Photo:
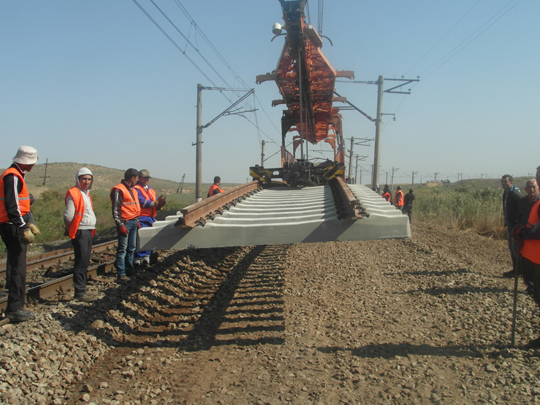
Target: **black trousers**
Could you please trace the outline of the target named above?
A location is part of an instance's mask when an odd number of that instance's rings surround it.
[[[403,209],[402,213],[408,215],[409,219],[409,222],[412,222],[412,211],[413,205],[411,204],[405,204],[403,208]]]
[[[6,264],[7,276],[6,280],[8,292],[8,298],[6,312],[14,312],[24,308],[25,300],[26,278],[26,263],[27,245],[20,242],[18,235],[22,231],[11,224],[3,223],[0,226],[0,235],[7,249],[7,262]]]
[[[92,249],[92,230],[78,230],[75,236],[71,241],[74,248],[74,256],[75,254],[74,262],[73,281],[76,297],[84,295],[86,292],[87,270],[89,265]]]

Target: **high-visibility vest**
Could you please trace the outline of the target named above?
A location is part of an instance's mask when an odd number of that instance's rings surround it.
[[[523,245],[520,251],[521,255],[531,261],[537,264],[540,264],[540,240],[524,240]],[[526,227],[531,228],[540,220],[539,215],[540,200],[537,200],[531,209]]]
[[[402,191],[400,190],[398,190],[395,195],[394,200],[394,204],[399,207],[404,205],[404,196]],[[398,196],[400,196],[401,197],[398,202]]]
[[[220,193],[224,191],[216,184],[213,184],[209,189],[207,197],[210,197],[214,195],[214,191],[217,189],[219,190],[219,194]]]
[[[12,167],[4,171],[0,178],[0,223],[5,223],[10,221],[6,208],[5,203],[5,186],[4,179],[6,175],[12,174],[16,176],[22,184],[22,188],[18,196],[18,200],[19,210],[22,217],[30,212],[30,197],[25,183],[24,178],[20,172],[16,168]]]
[[[75,186],[68,190],[65,197],[65,202],[70,195],[74,203],[75,209],[75,213],[70,225],[68,233],[70,239],[74,239],[76,235],[79,226],[84,216],[85,210],[85,205],[81,190]],[[88,194],[90,201],[92,209],[93,211],[93,204],[92,199],[90,194]],[[92,238],[95,234],[95,230],[92,230]]]
[[[388,192],[384,193],[382,196],[388,203],[391,199],[391,194]]]
[[[134,188],[142,192],[143,196],[146,200],[155,201],[156,201],[156,195],[155,191],[151,188],[148,188],[148,191],[142,186],[138,184]],[[141,205],[140,208],[140,212],[139,216],[142,216],[151,217],[155,218],[157,214],[157,209],[155,206],[147,208],[146,208]]]
[[[122,219],[125,221],[133,219],[139,216],[140,212],[140,206],[138,198],[134,198],[130,192],[124,184],[121,183],[112,188],[110,197],[113,202],[112,195],[115,189],[121,190],[123,197],[123,201],[121,209]]]

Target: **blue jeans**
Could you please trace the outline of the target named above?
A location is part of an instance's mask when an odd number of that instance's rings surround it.
[[[155,220],[153,217],[148,217],[142,216],[140,217],[139,218],[139,222],[142,228],[148,227],[152,227]],[[135,260],[140,260],[148,256],[153,252],[151,251],[137,251],[135,254]]]
[[[137,218],[129,220],[124,223],[128,231],[128,236],[122,236],[117,229],[118,239],[118,244],[115,265],[118,277],[125,276],[127,273],[131,275],[134,267],[133,265],[134,255],[136,247],[138,225],[138,220]]]

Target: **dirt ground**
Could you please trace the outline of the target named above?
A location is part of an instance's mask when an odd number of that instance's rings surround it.
[[[511,265],[505,241],[488,239],[475,234],[413,222],[413,239],[304,244],[195,250],[170,253],[162,262],[142,273],[91,308],[78,320],[90,334],[115,346],[69,391],[67,403],[124,404],[407,404],[540,403],[540,351],[527,350],[523,345],[540,333],[537,310],[532,299],[520,291],[518,298],[516,348],[510,346],[514,281],[500,277]]]

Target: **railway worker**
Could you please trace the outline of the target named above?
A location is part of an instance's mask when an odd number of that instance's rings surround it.
[[[382,196],[386,201],[391,203],[392,205],[392,195],[390,189],[388,185],[385,185],[383,190],[383,194]]]
[[[152,227],[156,219],[157,211],[161,210],[166,203],[166,196],[161,195],[157,198],[154,190],[150,187],[149,182],[151,178],[149,171],[145,169],[143,169],[138,172],[139,179],[135,187],[138,195],[138,200],[140,204],[140,208],[139,223],[141,228],[146,227]],[[148,267],[150,263],[150,257],[151,251],[138,251],[135,253],[134,264],[135,266]]]
[[[96,217],[93,211],[93,205],[90,193],[93,182],[93,174],[88,168],[84,167],[78,170],[75,180],[75,185],[67,191],[65,198],[65,203],[64,222],[66,229],[66,235],[70,237],[74,250],[75,257],[74,260],[73,279],[74,289],[74,299],[81,301],[90,302],[97,300],[97,296],[86,292],[87,273],[92,251],[92,239],[95,234]]]
[[[513,229],[512,233],[517,240],[523,242],[520,252],[524,261],[529,265],[533,271],[533,296],[537,304],[540,306],[540,199],[536,199],[536,201],[532,207],[529,215],[527,225],[523,225],[519,224]],[[530,341],[527,346],[531,348],[540,348],[540,337]],[[536,182],[540,185],[540,165],[536,170]]]
[[[214,178],[214,182],[210,187],[207,196],[207,198],[225,191],[220,188],[220,184],[221,180],[219,176],[215,176]]]
[[[513,184],[513,176],[506,174],[501,177],[501,184],[504,191],[502,197],[503,207],[504,223],[507,229],[507,237],[508,245],[511,256],[513,269],[503,273],[503,277],[509,278],[514,277],[515,272],[514,269],[517,264],[518,247],[512,236],[512,230],[519,221],[519,206],[522,195],[519,188],[515,187]]]
[[[394,203],[395,207],[401,211],[403,210],[404,202],[404,196],[401,186],[397,186],[397,190],[394,197]]]
[[[411,224],[412,220],[412,214],[413,202],[415,198],[415,197],[413,193],[413,189],[411,188],[407,194],[405,194],[404,199],[403,214],[407,214],[409,218],[409,221]]]
[[[116,224],[118,241],[115,265],[117,272],[118,280],[126,282],[133,273],[133,268],[134,254],[136,249],[137,231],[139,226],[138,217],[140,213],[140,205],[134,188],[138,180],[138,169],[131,168],[125,171],[123,181],[111,189],[110,197],[112,204],[112,214]]]
[[[29,146],[20,146],[13,160],[13,164],[0,175],[0,234],[7,250],[7,280],[8,298],[5,316],[12,322],[22,322],[34,318],[35,314],[31,311],[24,309],[26,282],[26,264],[27,244],[34,242],[34,233],[29,225],[30,217],[30,196],[25,181],[25,172],[30,172],[38,160],[37,150]]]
[[[540,195],[538,185],[536,179],[531,179],[526,182],[525,189],[527,195],[521,198],[519,208],[519,225],[527,226],[527,225],[530,212],[534,204],[540,199]],[[523,275],[523,280],[526,287],[525,293],[532,295],[533,291],[533,284],[534,270],[530,264],[530,261],[524,260],[520,252],[523,242],[517,241],[519,249],[518,252],[518,265]]]

